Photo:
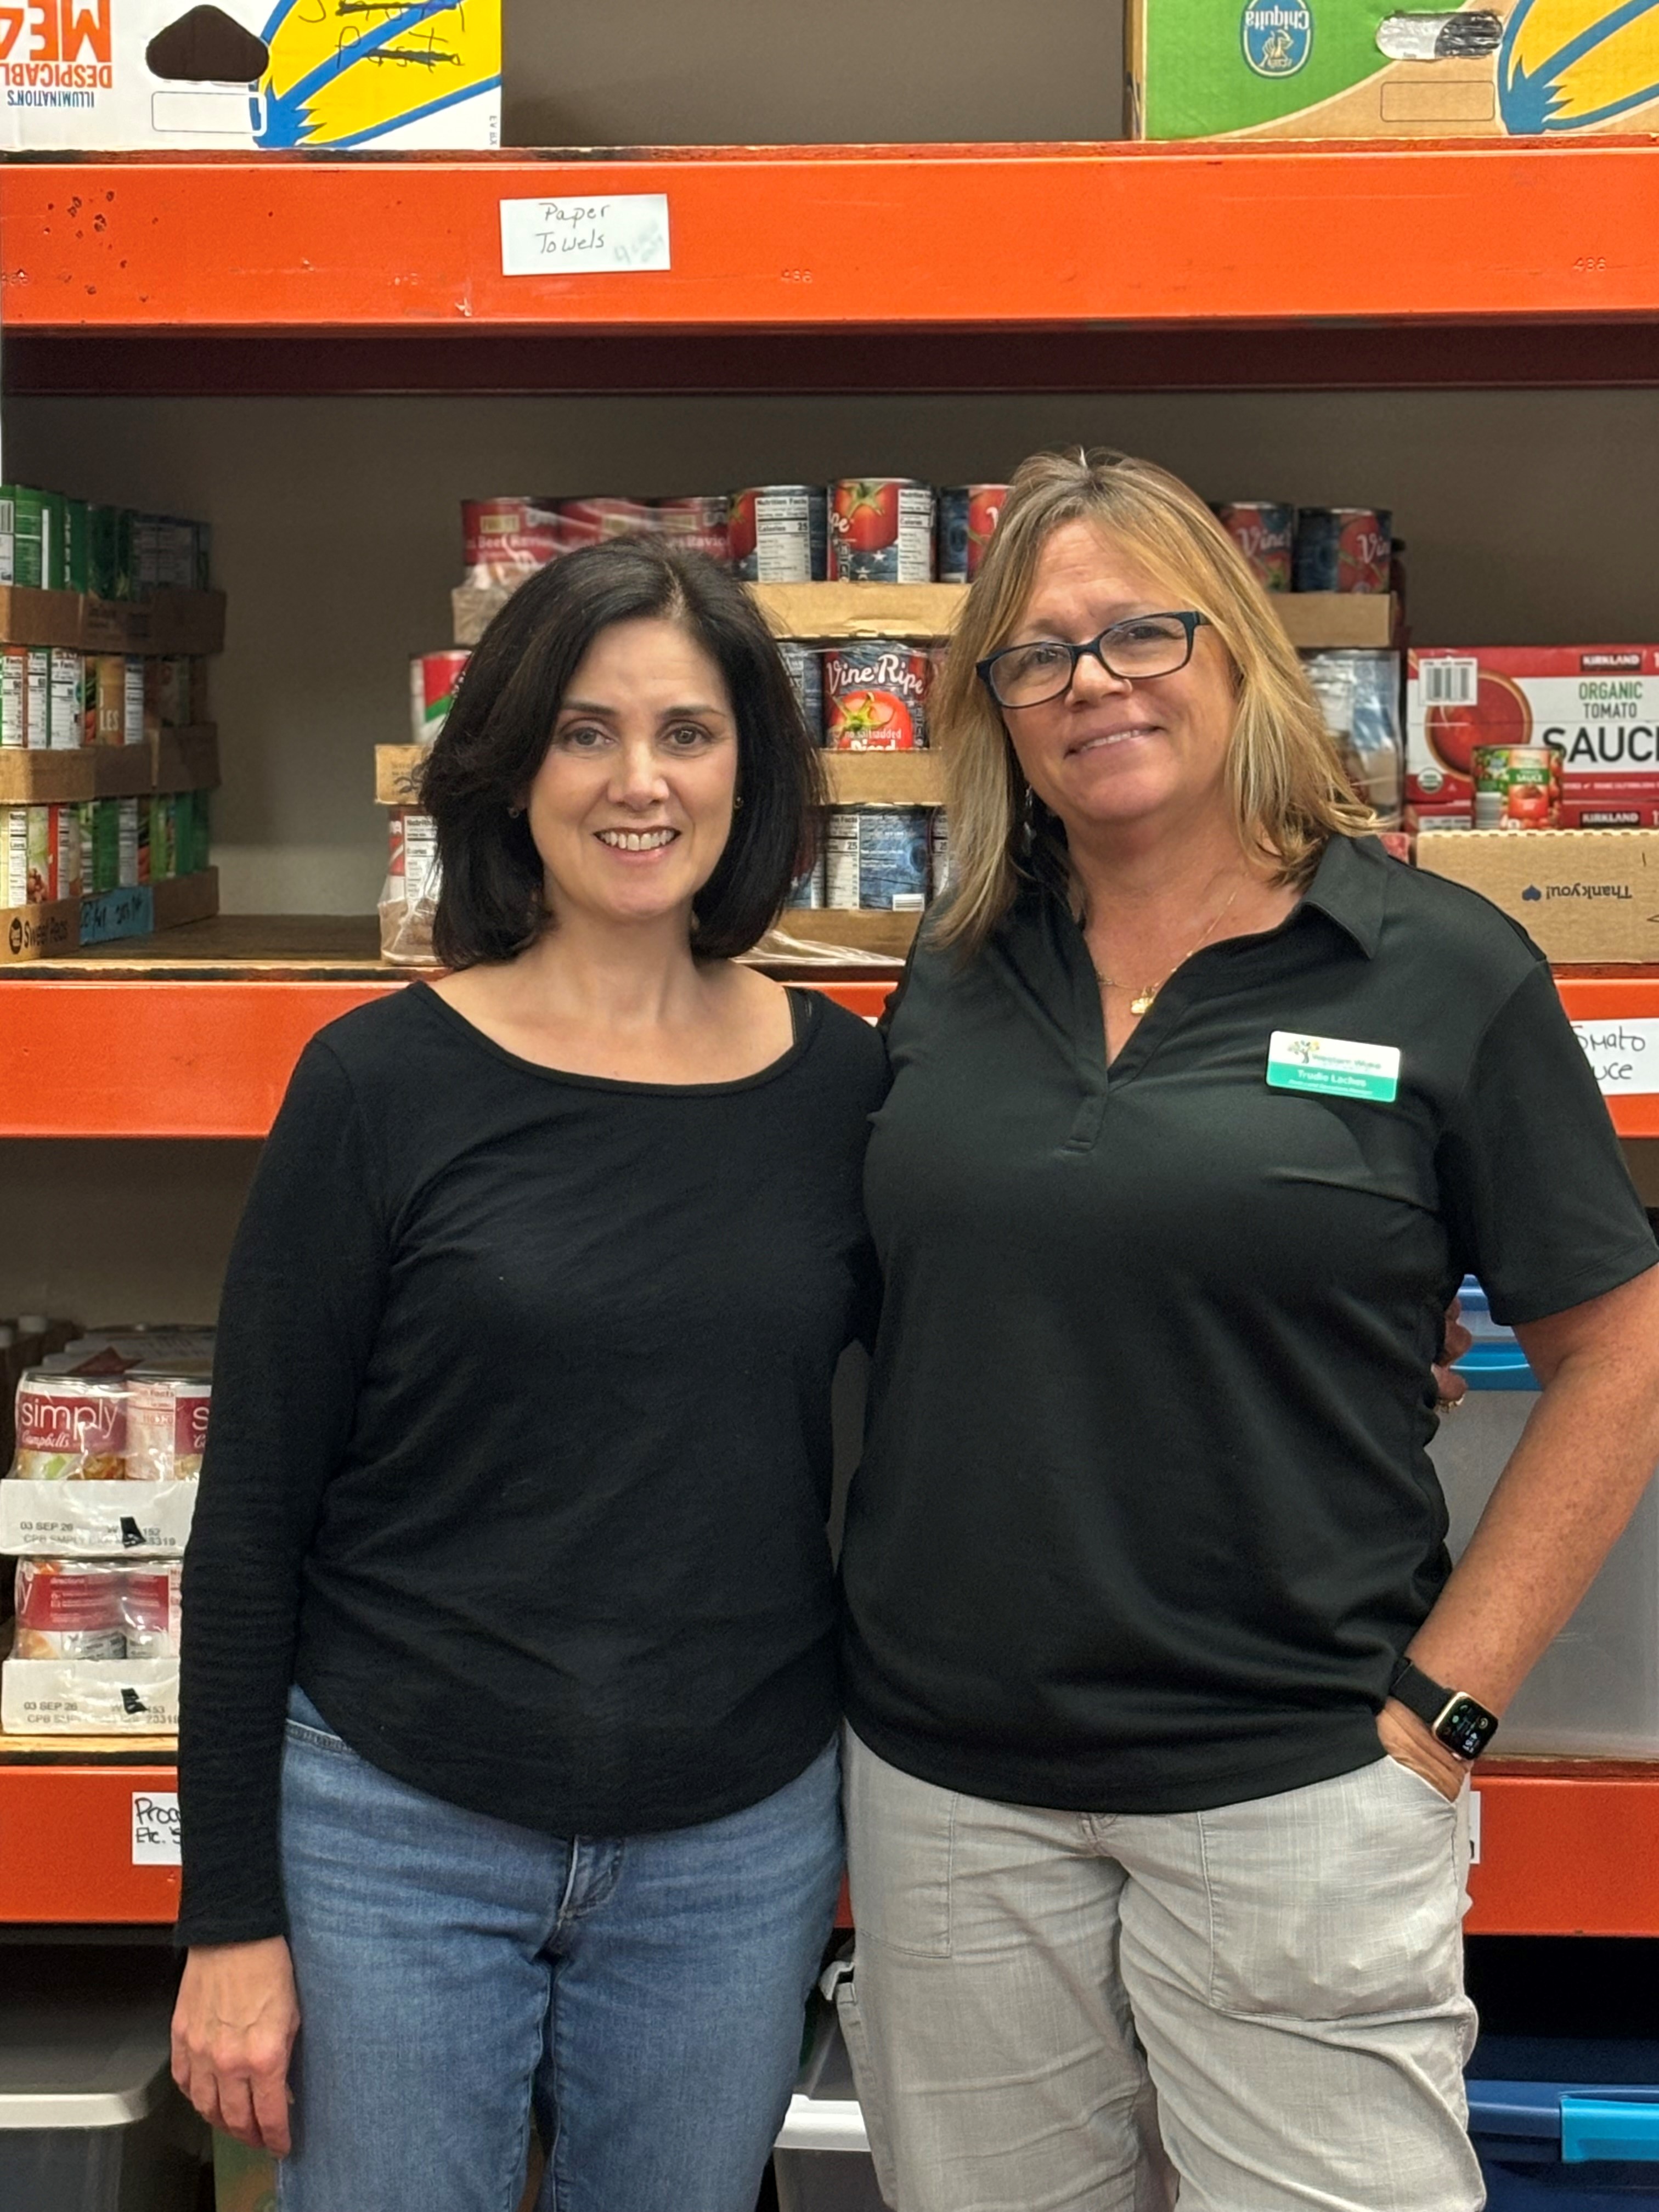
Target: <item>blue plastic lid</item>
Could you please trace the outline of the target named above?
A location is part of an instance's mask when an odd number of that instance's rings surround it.
[[[1489,1302],[1483,1286],[1474,1276],[1465,1276],[1459,1291],[1463,1321],[1476,1338],[1472,1350],[1455,1364],[1457,1370],[1466,1379],[1471,1391],[1511,1390],[1537,1391],[1539,1385],[1514,1332],[1491,1320]]]

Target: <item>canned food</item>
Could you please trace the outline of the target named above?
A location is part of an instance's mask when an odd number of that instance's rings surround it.
[[[80,841],[83,895],[98,896],[119,888],[118,854],[118,801],[109,799],[81,801],[76,809]]]
[[[117,888],[133,888],[148,880],[148,808],[142,808],[137,797],[127,797],[104,803],[115,808],[117,847]]]
[[[1528,746],[1478,746],[1473,749],[1474,817],[1476,829],[1539,829],[1559,826],[1565,752],[1554,745]]]
[[[828,495],[822,485],[768,485],[732,493],[727,511],[730,554],[737,574],[746,581],[786,583],[825,580],[828,572]]]
[[[126,1479],[126,1387],[124,1380],[53,1373],[37,1369],[26,1371],[19,1382],[15,1403],[16,1456],[10,1474],[22,1479],[52,1480],[115,1480]]]
[[[416,810],[393,809],[389,816],[389,854],[390,901],[412,908],[437,897],[439,876],[435,823],[430,817]]]
[[[123,743],[128,745],[142,744],[145,738],[145,663],[139,656],[127,656],[125,660],[125,680],[123,720]]]
[[[1212,509],[1223,528],[1234,541],[1259,581],[1269,591],[1290,591],[1292,587],[1296,508],[1291,504],[1263,501],[1215,503]]]
[[[31,588],[45,588],[49,528],[45,495],[29,486],[0,485],[0,584]]]
[[[825,829],[826,904],[832,908],[921,912],[927,900],[931,809],[915,805],[871,805],[830,809]]]
[[[824,740],[823,668],[820,649],[815,645],[795,639],[777,640],[778,649],[794,687],[812,744],[822,744]]]
[[[787,909],[821,909],[828,905],[826,854],[820,852],[811,867],[797,878],[785,902]]]
[[[929,485],[908,479],[839,480],[830,486],[830,568],[833,580],[923,582],[933,580],[934,563],[934,495]]]
[[[105,1563],[26,1559],[19,1563],[15,1586],[16,1623],[13,1656],[21,1660],[56,1658],[119,1661],[127,1656],[121,1601],[123,1567]]]
[[[728,499],[725,494],[660,499],[652,502],[652,520],[650,526],[683,550],[697,552],[722,568],[729,565],[731,557],[728,526]]]
[[[26,712],[27,744],[30,749],[47,749],[51,742],[51,691],[52,655],[49,649],[42,647],[27,648],[27,695]]]
[[[82,657],[78,652],[52,647],[49,656],[48,744],[52,750],[80,749],[85,740],[85,670]]]
[[[950,885],[950,843],[948,811],[941,806],[932,810],[929,829],[930,854],[930,896],[937,899]]]
[[[1294,588],[1298,591],[1386,593],[1390,588],[1392,536],[1390,511],[1345,507],[1303,507],[1297,511],[1293,561]]]
[[[422,746],[434,742],[443,726],[456,690],[471,656],[465,650],[447,650],[411,658],[410,667],[411,735],[413,743]]]
[[[128,1480],[154,1481],[196,1479],[200,1474],[210,1410],[211,1386],[208,1379],[152,1373],[139,1369],[128,1376],[127,1432]]]
[[[927,648],[897,640],[842,641],[823,649],[823,742],[830,749],[845,750],[903,750],[924,749],[927,744],[926,704],[932,676],[932,660]]]
[[[89,507],[88,502],[67,497],[61,502],[62,538],[59,568],[61,587],[84,594],[89,590],[90,556],[89,552]]]
[[[65,803],[0,807],[0,904],[8,908],[45,904],[83,895],[78,811],[74,804]]]
[[[0,749],[24,748],[27,745],[28,649],[19,645],[0,646]]]
[[[127,661],[123,655],[88,655],[85,663],[85,743],[90,745],[125,745]]]
[[[149,817],[149,882],[172,881],[179,874],[179,795],[172,793],[152,793],[148,799]]]
[[[124,601],[131,599],[134,586],[133,515],[131,510],[104,505],[93,505],[88,511],[88,588],[92,595],[106,601]]]
[[[611,495],[560,500],[556,504],[562,550],[568,550],[634,532],[648,532],[657,526],[656,511],[650,501]]]
[[[501,496],[462,502],[464,556],[468,581],[476,585],[521,582],[526,576],[553,561],[567,546],[553,503],[535,496]]]
[[[973,581],[998,521],[1010,487],[1005,484],[981,484],[940,489],[938,496],[938,532],[937,575],[939,581],[963,583]]]
[[[163,727],[179,728],[190,726],[192,722],[195,682],[192,662],[184,656],[149,657],[144,663],[145,712]]]

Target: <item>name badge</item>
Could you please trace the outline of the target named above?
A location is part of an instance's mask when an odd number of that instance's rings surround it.
[[[1392,1102],[1397,1095],[1401,1054],[1399,1048],[1277,1030],[1270,1036],[1266,1077],[1268,1087],[1345,1096],[1382,1103]]]

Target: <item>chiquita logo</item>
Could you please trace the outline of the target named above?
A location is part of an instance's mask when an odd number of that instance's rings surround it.
[[[1498,55],[1498,75],[1500,111],[1507,131],[1515,135],[1580,130],[1601,125],[1659,99],[1659,0],[1520,0],[1506,26]]]
[[[1244,58],[1252,70],[1261,76],[1275,78],[1288,76],[1302,70],[1310,57],[1313,36],[1313,18],[1306,0],[1249,0],[1242,18],[1241,33]]]

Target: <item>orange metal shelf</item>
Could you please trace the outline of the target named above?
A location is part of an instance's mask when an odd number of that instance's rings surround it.
[[[64,1924],[169,1923],[176,1917],[180,1880],[177,1867],[133,1864],[131,1802],[136,1792],[175,1792],[177,1771],[168,1764],[109,1765],[44,1763],[31,1756],[15,1764],[0,1761],[0,1922]]]
[[[707,331],[1247,325],[1345,317],[1395,323],[1659,318],[1659,142],[1605,140],[1314,146],[935,146],[891,148],[631,149],[601,161],[561,155],[369,161],[196,156],[7,164],[0,173],[3,319],[9,336],[35,331]],[[674,267],[667,271],[505,277],[501,272],[499,202],[544,196],[591,198],[646,191],[668,195]]]

